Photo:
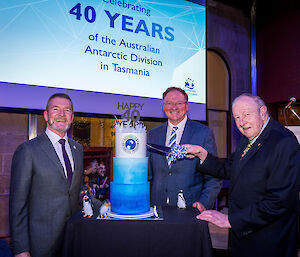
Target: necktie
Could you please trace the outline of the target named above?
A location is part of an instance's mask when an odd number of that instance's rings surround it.
[[[178,128],[179,127],[174,126],[172,131],[171,134],[168,146],[171,147],[175,145],[176,143],[176,132]],[[171,158],[168,158],[167,156],[167,160],[169,168],[171,167]]]
[[[58,142],[60,143],[62,147],[62,151],[65,164],[67,173],[67,178],[69,185],[71,185],[72,177],[72,169],[69,157],[68,157],[65,147],[65,139],[60,139]]]
[[[169,147],[172,147],[176,142],[176,132],[178,128],[179,127],[174,126],[176,127],[173,127],[173,130],[172,130],[169,142]]]
[[[251,143],[250,141],[244,150],[242,154],[240,159],[242,159],[247,153],[250,149],[252,145],[252,141]]]

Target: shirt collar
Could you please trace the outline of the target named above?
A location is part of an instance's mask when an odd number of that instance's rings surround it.
[[[251,145],[254,143],[261,134],[269,122],[270,121],[270,117],[269,116],[266,122],[265,122],[259,134],[251,141],[250,140]]]
[[[175,125],[173,125],[168,119],[168,127],[172,129],[174,127],[178,127],[179,130],[184,129],[185,125],[187,121],[187,116],[186,114],[184,118],[179,124]]]
[[[56,144],[61,138],[61,137],[52,131],[47,127],[45,132],[48,137],[52,143],[52,144]],[[68,142],[67,133],[66,133],[64,137],[62,138],[66,140],[66,144]]]

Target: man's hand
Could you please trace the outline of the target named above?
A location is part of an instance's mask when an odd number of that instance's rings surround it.
[[[193,202],[193,207],[196,207],[201,213],[207,209],[203,206],[204,205],[199,202],[195,202],[194,204]]]
[[[205,211],[198,215],[197,218],[198,219],[204,220],[212,223],[222,228],[231,228],[231,226],[228,219],[228,215],[222,213],[215,210],[207,210],[209,211]]]
[[[16,257],[31,257],[30,253],[28,252],[23,252],[21,253],[14,256]]]
[[[187,155],[186,153],[185,157],[191,159],[195,157],[195,156],[199,158],[202,162],[206,159],[207,155],[207,151],[205,149],[200,146],[196,145],[185,144],[182,146],[185,146],[187,151]]]

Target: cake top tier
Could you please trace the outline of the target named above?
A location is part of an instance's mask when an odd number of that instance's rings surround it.
[[[146,133],[146,129],[145,125],[139,122],[134,123],[124,120],[122,122],[118,123],[116,123],[115,128],[115,132],[118,133]]]
[[[147,139],[145,126],[141,123],[120,122],[122,123],[116,123],[115,130],[116,128],[115,145],[115,149],[116,157],[129,158],[142,158],[146,157],[146,143]]]

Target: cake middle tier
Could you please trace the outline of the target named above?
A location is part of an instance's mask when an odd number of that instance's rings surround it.
[[[146,183],[148,180],[148,157],[140,158],[126,158],[114,157],[113,160],[113,181],[114,183],[123,184],[137,184]]]

